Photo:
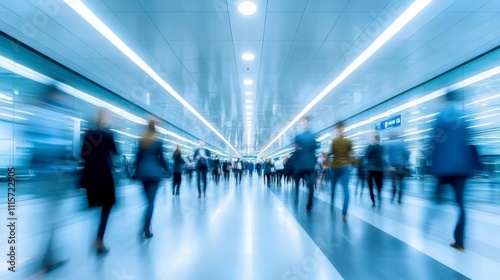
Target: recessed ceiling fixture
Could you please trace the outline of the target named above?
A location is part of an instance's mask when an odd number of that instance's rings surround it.
[[[240,154],[219,131],[214,127],[197,111],[185,100],[152,68],[136,53],[102,21],[83,3],[79,0],[63,0],[69,6],[92,26],[116,47],[148,75],[192,113],[203,123],[221,139],[222,139],[225,144],[238,155]],[[248,3],[242,7],[246,11],[250,11]]]
[[[358,68],[384,45],[399,31],[424,9],[432,0],[417,0],[412,3],[389,27],[351,63],[329,84],[324,89],[320,91],[314,99],[302,109],[296,117],[286,126],[282,130],[275,138],[262,149],[258,156],[260,156],[288,131],[289,129],[305,115],[318,103],[335,88],[354,72]]]
[[[253,100],[249,99],[245,100],[246,103],[253,103]]]
[[[250,116],[252,115],[252,112],[247,112],[246,114]]]
[[[245,53],[242,55],[242,59],[247,61],[251,61],[254,60],[255,56],[251,53]]]
[[[252,109],[253,107],[254,106],[248,105],[247,104],[246,109]]]
[[[249,79],[246,79],[242,82],[246,85],[252,85],[253,84],[253,80]]]
[[[251,95],[254,93],[251,91],[247,91],[243,94],[247,95]]]
[[[254,2],[250,1],[242,1],[238,6],[238,10],[241,14],[246,15],[252,15],[256,12],[257,8],[256,4]]]

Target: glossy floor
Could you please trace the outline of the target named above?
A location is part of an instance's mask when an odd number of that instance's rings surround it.
[[[121,280],[146,279],[410,279],[496,279],[500,268],[500,221],[496,206],[491,206],[492,212],[468,208],[466,252],[459,252],[449,246],[456,217],[456,210],[453,204],[436,205],[425,198],[410,194],[404,198],[403,204],[391,204],[386,191],[380,207],[372,208],[366,190],[362,197],[355,195],[353,185],[347,223],[341,220],[342,192],[338,189],[334,207],[330,205],[330,188],[317,192],[312,213],[304,211],[307,193],[303,187],[297,192],[289,185],[266,187],[258,177],[246,178],[241,185],[236,185],[232,177],[230,183],[210,184],[206,198],[198,199],[195,184],[183,183],[180,197],[171,196],[170,181],[159,189],[153,223],[154,237],[146,242],[139,237],[144,206],[140,185],[126,183],[118,192],[120,200],[111,215],[105,241],[111,252],[105,256],[96,256],[91,249],[98,211],[86,210],[84,197],[77,193],[57,202],[33,198],[18,204],[19,219],[17,256],[17,273],[4,273],[8,267],[3,262],[0,279],[92,279]],[[59,225],[56,234],[57,257],[69,260],[66,265],[49,274],[35,274],[34,258],[45,246],[47,216]]]

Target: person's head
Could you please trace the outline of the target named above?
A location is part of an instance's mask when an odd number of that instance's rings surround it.
[[[199,143],[200,148],[204,148],[205,144],[204,141],[200,140]]]
[[[148,123],[145,134],[141,142],[141,147],[143,147],[144,148],[149,146],[155,140],[156,136],[156,123],[154,120],[150,120]]]
[[[218,159],[218,155],[215,155],[215,158]]]
[[[176,146],[175,153],[180,153],[180,146],[178,143]]]
[[[337,131],[340,135],[343,134],[344,130],[344,123],[342,122],[338,122],[340,123],[337,123],[336,127]]]
[[[307,130],[309,127],[310,118],[308,116],[304,116],[301,120],[301,128],[305,130]]]
[[[110,113],[107,109],[103,108],[100,108],[98,112],[98,117],[97,122],[98,128],[105,128],[108,126],[109,122],[109,113]]]
[[[379,136],[378,132],[374,132],[376,133],[373,133],[372,138],[373,143],[379,143],[380,141],[380,134]]]
[[[464,96],[464,90],[462,89],[454,90],[450,89],[449,88],[444,96],[445,101],[448,102],[458,102],[463,100]]]

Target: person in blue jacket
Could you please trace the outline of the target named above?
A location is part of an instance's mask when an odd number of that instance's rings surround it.
[[[443,184],[451,185],[455,193],[456,201],[459,207],[459,217],[454,232],[455,241],[450,245],[456,249],[462,251],[464,250],[464,236],[466,217],[464,202],[464,191],[467,178],[473,175],[475,171],[479,169],[480,165],[476,148],[470,144],[470,132],[464,118],[462,118],[463,112],[457,108],[464,91],[450,91],[445,94],[446,104],[437,119],[433,132],[429,148],[427,153],[427,157],[431,164],[428,172],[438,178],[438,190]]]

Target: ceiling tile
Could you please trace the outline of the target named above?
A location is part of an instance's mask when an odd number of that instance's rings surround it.
[[[303,15],[298,31],[296,35],[295,40],[317,40],[322,41],[326,39],[339,17],[341,13],[332,13],[308,12]]]
[[[336,41],[340,40],[353,41],[359,37],[375,18],[376,14],[369,13],[363,12],[343,12],[340,17],[331,31],[329,36],[328,36],[327,40],[332,40]]]
[[[273,60],[278,59],[286,59],[288,55],[290,49],[293,43],[293,41],[283,41],[265,40],[263,44],[262,57],[262,59],[269,59]]]
[[[288,59],[307,59],[309,60],[313,58],[316,54],[321,46],[323,42],[324,41],[294,41],[290,50],[288,57]]]
[[[268,2],[267,10],[270,12],[277,12],[275,11],[283,12],[287,12],[304,11],[305,8],[308,1],[309,0],[272,0]]]
[[[118,12],[140,12],[144,11],[144,10],[141,4],[136,0],[125,0],[127,1],[119,0],[102,0],[109,8],[111,11]]]
[[[349,0],[338,0],[334,1],[330,0],[316,0],[312,1],[308,1],[306,9],[306,12],[343,12],[349,2]]]
[[[207,60],[216,59],[234,59],[234,50],[232,41],[197,41],[195,44],[191,41],[169,41],[170,45],[175,54],[182,60],[187,59],[191,60],[204,59],[209,59]]]
[[[284,40],[293,40],[297,31],[302,15],[302,13],[268,13],[266,19],[265,28],[265,32],[264,36],[265,40],[277,40],[275,41]]]
[[[161,34],[155,25],[151,20],[147,13],[143,12],[114,12],[115,15],[125,27],[136,39],[141,40],[164,40]]]

